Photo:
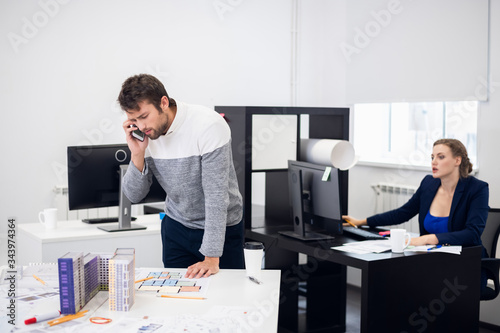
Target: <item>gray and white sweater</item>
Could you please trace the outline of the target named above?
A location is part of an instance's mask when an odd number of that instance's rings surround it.
[[[165,204],[165,211],[168,216],[189,228],[205,230],[200,251],[204,256],[217,257],[222,256],[226,227],[235,225],[242,220],[242,198],[240,194],[231,152],[231,135],[229,127],[223,118],[215,111],[206,107],[178,102],[176,115],[167,133],[156,140],[150,140],[146,152],[146,164],[144,172],[139,171],[131,161],[124,179],[123,191],[132,202],[140,202],[148,194],[153,174],[167,193]]]

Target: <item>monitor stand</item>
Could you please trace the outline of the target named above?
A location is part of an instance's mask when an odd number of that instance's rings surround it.
[[[289,188],[292,198],[292,205],[294,225],[294,231],[280,231],[279,233],[283,235],[305,241],[326,240],[335,238],[335,237],[319,233],[305,231],[305,227],[304,220],[307,214],[304,211],[304,200],[308,200],[308,198],[304,198],[303,185],[303,178],[301,170],[289,170],[290,174]]]
[[[119,210],[118,225],[113,225],[99,226],[98,228],[105,231],[110,232],[124,231],[139,230],[143,230],[147,228],[147,227],[135,224],[132,227],[131,222],[131,202],[125,195],[122,190],[123,178],[127,170],[128,165],[120,165],[120,178],[119,191],[120,195],[119,204]]]

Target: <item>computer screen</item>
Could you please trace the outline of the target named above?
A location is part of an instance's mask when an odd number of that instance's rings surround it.
[[[108,145],[73,146],[67,147],[68,171],[68,187],[69,209],[72,210],[105,207],[120,206],[120,166],[128,166],[131,154],[127,144],[113,144]],[[166,193],[154,177],[149,193],[140,203],[160,202],[165,201]]]
[[[335,238],[329,234],[341,234],[342,230],[340,192],[338,170],[333,167],[298,161],[288,161],[288,172],[289,198],[291,209],[294,228],[294,232],[284,232],[285,235],[305,240],[313,240]]]

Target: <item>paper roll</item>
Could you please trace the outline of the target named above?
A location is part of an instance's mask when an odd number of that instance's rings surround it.
[[[340,170],[347,170],[357,163],[358,158],[355,154],[354,148],[350,142],[341,140],[323,139],[301,139],[301,147],[300,151],[301,155],[300,159],[303,161],[323,165],[331,165]]]

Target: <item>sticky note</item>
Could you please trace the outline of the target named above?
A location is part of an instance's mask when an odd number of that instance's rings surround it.
[[[161,288],[160,291],[162,293],[174,294],[179,292],[180,288],[181,287],[175,286],[165,286]]]
[[[146,286],[142,285],[137,289],[144,291],[158,291],[159,289],[159,287],[157,286]]]
[[[180,292],[198,292],[200,290],[201,286],[181,286],[180,288]]]
[[[170,280],[164,280],[163,286],[174,285],[176,285],[177,281],[178,280],[174,280],[168,279]]]
[[[330,178],[331,171],[331,167],[326,167],[322,178],[322,181],[328,181]]]
[[[177,284],[177,286],[195,286],[196,282],[194,281],[178,281]]]

